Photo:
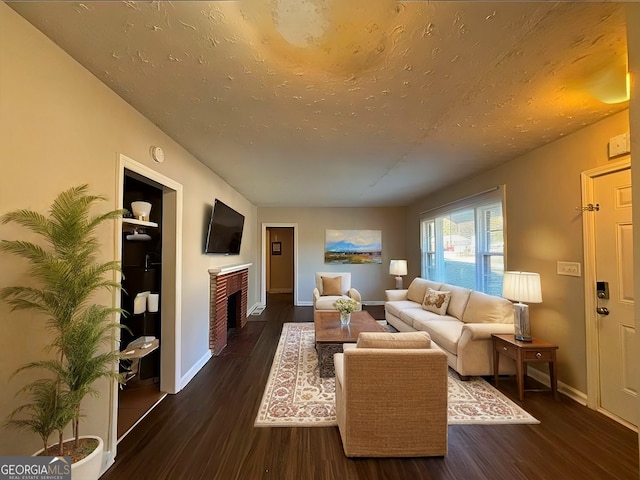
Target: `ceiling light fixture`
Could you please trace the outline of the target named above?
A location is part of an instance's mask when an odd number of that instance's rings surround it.
[[[331,26],[330,22],[327,17],[327,5],[323,3],[314,2],[307,0],[276,0],[273,10],[273,18],[276,29],[288,43],[300,47],[308,47],[316,44],[319,40]]]
[[[627,70],[626,64],[618,64],[614,65],[609,65],[602,68],[593,73],[585,82],[585,89],[594,97],[606,104],[614,104],[626,102],[630,99],[630,74]]]

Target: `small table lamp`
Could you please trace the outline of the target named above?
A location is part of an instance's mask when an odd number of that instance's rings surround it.
[[[504,272],[503,283],[503,291],[502,296],[518,303],[514,303],[514,316],[515,338],[520,341],[528,342],[532,341],[529,317],[529,307],[522,302],[533,303],[541,303],[542,301],[540,277],[538,273],[511,271]]]
[[[402,276],[407,275],[407,260],[390,260],[390,266],[389,273],[395,276],[396,284],[396,289],[402,289],[403,287],[402,280]]]

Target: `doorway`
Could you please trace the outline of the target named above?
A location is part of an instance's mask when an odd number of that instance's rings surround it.
[[[159,363],[158,378],[157,387],[162,397],[168,393],[176,393],[182,389],[179,365],[181,338],[181,275],[183,189],[182,185],[123,155],[119,155],[117,190],[118,208],[132,208],[125,203],[132,201],[125,194],[127,184],[147,190],[142,194],[150,193],[156,205],[158,217],[151,216],[152,223],[158,227],[142,223],[141,227],[157,229],[156,233],[143,232],[152,237],[157,236],[156,243],[160,246],[160,250],[148,256],[145,251],[142,269],[146,263],[148,267],[161,268],[160,275],[161,281],[154,285],[159,289],[157,300],[160,320],[156,326],[162,338],[157,338]],[[110,394],[111,408],[109,437],[106,448],[115,456],[117,451],[118,434],[119,387],[114,381]],[[123,220],[116,231],[115,246],[115,258],[124,259],[124,241],[134,241],[126,239],[126,235],[142,234],[143,230],[139,229],[135,232],[125,232],[133,226],[139,226],[137,219]],[[117,307],[127,308],[126,302],[118,295],[115,301]],[[143,324],[142,329],[142,337],[156,336],[150,333],[146,336]],[[123,281],[119,275],[116,281]],[[138,238],[136,242],[145,242]]]
[[[294,305],[298,305],[297,272],[297,256],[298,246],[297,223],[262,223],[262,258],[261,297],[260,303],[262,307],[267,305],[267,294],[285,294],[292,295]]]
[[[133,202],[147,202],[151,207],[149,215],[139,218],[130,213],[123,218],[121,263],[122,273],[121,307],[126,313],[121,316],[121,323],[125,326],[120,335],[120,349],[124,357],[119,367],[125,381],[118,391],[118,411],[117,434],[119,440],[165,395],[160,389],[160,345],[163,341],[161,324],[162,314],[158,297],[162,289],[162,186],[132,171],[125,169],[123,191],[123,207],[133,212]]]
[[[622,161],[583,173],[583,221],[585,245],[585,289],[587,328],[588,405],[593,408],[636,430],[638,423],[637,400],[638,386],[637,382],[639,353],[635,347],[635,333],[633,276],[633,236],[630,161]]]
[[[284,293],[293,294],[293,236],[293,227],[267,227],[267,242],[269,246],[267,256],[267,273],[266,278],[267,282],[266,287],[268,294],[280,294]]]

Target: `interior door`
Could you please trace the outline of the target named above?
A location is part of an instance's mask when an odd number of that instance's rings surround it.
[[[597,327],[599,363],[600,407],[614,415],[634,425],[638,425],[637,393],[638,361],[640,356],[634,347],[635,324],[634,315],[633,270],[633,245],[631,179],[630,168],[597,177],[594,181],[594,198],[599,204],[600,209],[595,216],[596,273],[598,282],[597,297]]]
[[[294,247],[294,232],[292,227],[271,227],[267,229],[268,248],[267,257],[269,268],[267,279],[269,293],[293,293],[294,277],[293,267],[294,261],[293,249]]]

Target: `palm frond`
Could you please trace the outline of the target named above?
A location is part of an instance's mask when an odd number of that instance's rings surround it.
[[[14,240],[16,241],[5,240],[0,241],[0,250],[8,252],[27,259],[33,262],[39,263],[46,262],[50,256],[42,247],[31,242]]]
[[[14,309],[30,309],[46,315],[46,324],[52,333],[52,340],[47,348],[52,350],[54,359],[31,362],[19,368],[14,375],[26,370],[37,369],[47,372],[47,377],[27,385],[20,392],[29,395],[32,401],[15,410],[7,423],[13,427],[30,429],[37,432],[46,444],[46,438],[56,430],[60,435],[67,424],[73,420],[74,434],[78,435],[77,421],[81,417],[80,404],[84,396],[97,393],[92,386],[100,377],[122,379],[113,367],[120,358],[119,350],[113,348],[114,330],[123,326],[112,319],[123,313],[122,309],[91,304],[92,296],[100,289],[114,290],[121,286],[113,280],[113,271],[120,271],[120,263],[116,261],[99,262],[101,245],[95,229],[102,223],[120,217],[124,210],[115,210],[95,215],[90,211],[97,203],[105,200],[105,196],[88,194],[88,185],[80,185],[60,193],[51,205],[47,216],[27,210],[19,210],[3,215],[0,219],[3,223],[14,222],[40,235],[45,243],[37,244],[25,241],[1,240],[0,250],[29,260],[29,274],[39,286],[6,287],[0,290],[0,299],[4,299]]]
[[[0,299],[4,299],[12,308],[12,310],[21,310],[28,309],[38,311],[44,313],[49,313],[49,309],[41,291],[28,287],[6,287],[0,290]]]
[[[56,431],[60,431],[73,420],[73,414],[77,400],[74,395],[60,391],[59,384],[56,380],[42,379],[28,385],[22,390],[27,390],[31,397],[31,402],[20,406],[12,412],[5,423],[7,427],[33,431],[41,437],[45,448],[52,433]],[[15,418],[23,414],[27,414],[27,418]]]
[[[101,215],[99,215],[89,219],[87,227],[92,230],[99,225],[106,221],[117,219],[122,217],[127,211],[126,209],[117,209],[119,210],[114,210]]]
[[[49,223],[44,215],[34,211],[23,209],[22,209],[7,213],[0,217],[0,221],[4,224],[11,222],[24,226],[32,231],[45,237],[49,237]]]

